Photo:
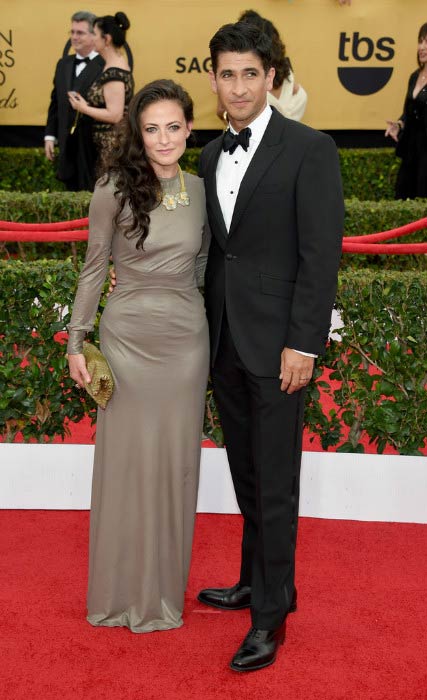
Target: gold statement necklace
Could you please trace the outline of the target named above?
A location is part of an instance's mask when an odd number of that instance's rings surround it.
[[[190,199],[188,194],[186,188],[182,171],[178,164],[178,171],[180,182],[180,191],[175,194],[169,193],[165,193],[162,199],[162,203],[164,207],[168,210],[175,210],[178,204],[184,206],[188,206],[190,203]]]

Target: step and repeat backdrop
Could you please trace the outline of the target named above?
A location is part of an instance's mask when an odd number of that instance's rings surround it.
[[[218,129],[222,126],[215,114],[215,99],[210,90],[207,74],[210,68],[208,45],[210,38],[220,25],[235,21],[244,9],[254,9],[274,22],[281,35],[293,64],[296,80],[304,86],[308,94],[308,106],[303,121],[318,129],[383,129],[386,118],[397,118],[401,112],[409,74],[416,68],[417,37],[419,28],[427,19],[427,5],[421,0],[352,0],[352,6],[340,6],[337,0],[258,0],[246,2],[226,0],[89,0],[81,5],[65,0],[16,0],[3,3],[0,18],[0,123],[6,125],[41,125],[45,123],[55,65],[67,43],[71,15],[77,10],[88,9],[98,15],[113,14],[119,10],[126,12],[132,24],[127,36],[133,59],[136,88],[156,78],[165,77],[175,79],[187,88],[196,103],[196,129]]]

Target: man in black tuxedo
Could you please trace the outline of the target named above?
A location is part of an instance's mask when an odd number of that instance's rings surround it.
[[[248,22],[223,26],[210,41],[212,63],[211,84],[228,114],[229,130],[206,146],[201,155],[200,174],[205,180],[208,214],[212,235],[205,280],[205,300],[210,325],[212,370],[211,374],[237,499],[244,519],[239,583],[229,588],[205,588],[198,596],[203,603],[227,610],[251,608],[252,627],[230,664],[234,671],[257,670],[274,662],[280,642],[284,642],[286,615],[297,608],[294,575],[305,388],[313,374],[314,358],[325,349],[336,290],[343,225],[343,199],[337,151],[331,137],[283,117],[267,104],[267,91],[272,88],[271,46],[269,38]]]
[[[69,55],[60,59],[56,67],[45,132],[45,153],[48,160],[54,161],[54,145],[58,142],[59,154],[57,165],[57,177],[65,183],[68,191],[93,190],[94,176],[95,153],[91,137],[91,128],[88,118],[84,120],[78,117],[69,102],[68,92],[73,90],[86,97],[87,90],[103,70],[104,61],[94,50],[94,42],[93,23],[96,17],[92,12],[80,11],[72,15],[71,22],[71,43],[76,55]]]

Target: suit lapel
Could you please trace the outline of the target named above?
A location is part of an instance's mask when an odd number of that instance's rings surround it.
[[[64,84],[66,88],[65,92],[71,91],[73,88],[74,56],[69,56],[67,61],[65,62],[64,69]]]
[[[220,137],[213,151],[204,176],[205,182],[206,195],[210,211],[214,219],[215,226],[213,226],[214,231],[219,233],[218,239],[223,239],[223,243],[227,242],[228,235],[218,197],[216,183],[216,172],[218,160],[222,149],[222,137]]]
[[[238,193],[228,236],[229,237],[233,234],[249,202],[254,195],[254,191],[262,178],[273,162],[286,146],[284,138],[284,134],[286,127],[286,120],[274,109],[271,117],[263,137],[255,153],[243,178]]]
[[[100,74],[102,71],[104,63],[103,59],[99,56],[95,56],[87,65],[85,69],[81,72],[79,76],[75,81],[75,88],[78,92],[84,96],[86,92],[89,87]]]

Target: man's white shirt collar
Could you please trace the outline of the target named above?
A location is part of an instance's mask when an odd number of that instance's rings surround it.
[[[248,125],[251,131],[250,144],[253,139],[256,143],[260,142],[264,134],[272,114],[272,107],[267,103],[264,109],[253,122]],[[230,124],[229,127],[231,132],[235,134],[238,133]]]
[[[85,57],[84,57],[78,53],[75,54],[78,59],[88,58],[91,60],[93,60],[98,54],[99,53],[94,50],[90,52],[90,54]]]

